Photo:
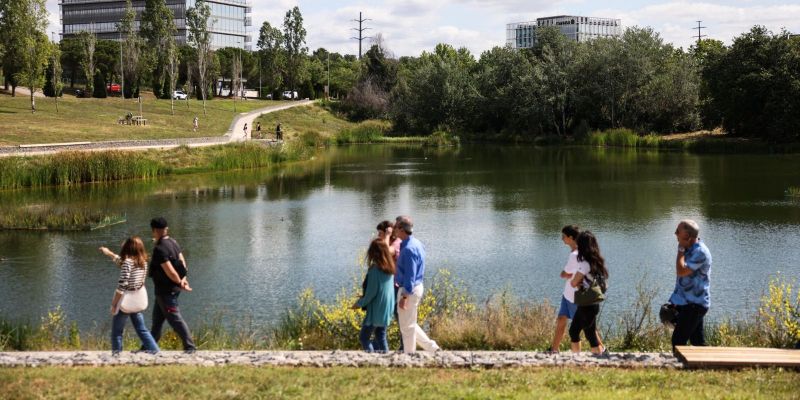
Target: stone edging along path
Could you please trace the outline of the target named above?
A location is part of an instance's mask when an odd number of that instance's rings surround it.
[[[190,354],[174,351],[164,351],[155,355],[139,352],[124,352],[114,357],[110,351],[30,352],[0,352],[0,367],[81,366],[146,366],[169,365],[217,366],[232,365],[267,366],[323,367],[468,368],[558,367],[666,368],[671,370],[684,367],[671,353],[613,353],[602,356],[595,356],[585,353],[574,355],[568,352],[549,354],[540,352],[444,351],[434,353],[422,352],[410,355],[394,352],[383,354],[336,350],[332,351],[200,351]]]
[[[263,107],[246,113],[237,114],[233,119],[226,133],[222,136],[173,139],[156,139],[86,142],[25,145],[26,146],[0,146],[0,157],[9,156],[51,154],[63,151],[75,151],[132,150],[163,149],[174,148],[183,145],[194,147],[210,146],[233,142],[244,141],[243,125],[247,123],[250,132],[254,119],[263,114],[284,110],[290,108],[312,104],[311,100],[304,100],[285,105]]]

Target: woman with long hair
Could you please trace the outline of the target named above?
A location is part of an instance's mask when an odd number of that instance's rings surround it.
[[[605,261],[600,252],[599,246],[595,237],[589,230],[580,233],[576,241],[578,254],[577,253],[578,269],[571,281],[572,287],[577,288],[581,286],[588,289],[594,280],[605,282],[609,275],[605,265]],[[592,353],[599,354],[603,353],[596,333],[597,319],[600,308],[600,304],[578,305],[569,329],[572,352],[576,353],[580,352],[580,333],[582,330],[590,344]]]
[[[364,350],[368,352],[388,352],[388,344],[385,331],[391,322],[394,311],[395,301],[394,285],[395,263],[384,240],[376,239],[370,243],[367,253],[368,270],[364,295],[353,305],[353,309],[362,308],[366,310],[366,315],[363,321],[359,339]],[[371,340],[374,332],[375,339]]]
[[[147,267],[148,259],[143,242],[139,237],[135,236],[127,239],[123,244],[119,255],[115,254],[106,247],[100,247],[101,252],[112,259],[120,269],[120,274],[117,287],[111,303],[112,326],[111,341],[112,353],[117,354],[122,351],[123,335],[125,320],[130,319],[142,343],[142,349],[148,352],[155,353],[159,352],[159,348],[150,331],[146,328],[142,312],[126,313],[120,309],[123,296],[143,288],[147,274]]]

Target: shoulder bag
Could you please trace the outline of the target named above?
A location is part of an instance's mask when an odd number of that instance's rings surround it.
[[[126,290],[122,295],[119,306],[119,309],[123,312],[127,314],[139,313],[147,309],[148,305],[148,297],[145,285],[146,279],[143,279],[140,287],[136,290]],[[134,268],[138,268],[135,265]]]
[[[587,306],[601,303],[605,298],[604,291],[605,293],[605,284],[601,283],[603,279],[601,275],[598,279],[594,278],[590,280],[586,278],[590,282],[590,286],[587,288],[582,286],[574,292],[574,303],[579,306]]]

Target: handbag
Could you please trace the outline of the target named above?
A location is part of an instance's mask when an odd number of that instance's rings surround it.
[[[124,292],[119,304],[119,310],[127,314],[139,313],[147,309],[148,305],[148,297],[145,285],[145,281],[143,278],[142,284],[139,289]]]
[[[596,279],[594,278],[590,280],[590,285],[588,288],[582,287],[576,290],[574,296],[574,301],[577,306],[587,306],[601,303],[605,299],[604,290],[605,285],[600,282],[603,279]]]

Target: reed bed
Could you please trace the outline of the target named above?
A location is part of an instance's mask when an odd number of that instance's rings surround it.
[[[105,152],[67,152],[31,157],[10,157],[0,158],[0,189],[10,189],[27,187],[58,186],[64,186],[84,183],[107,182],[129,179],[148,179],[168,174],[169,170],[156,160],[145,157],[138,153],[118,151],[107,151]]]
[[[83,230],[83,231],[96,229],[119,223],[125,222],[125,216],[117,214],[85,209],[67,209],[48,206],[28,206],[14,209],[0,209],[0,230],[57,230],[62,231]]]

